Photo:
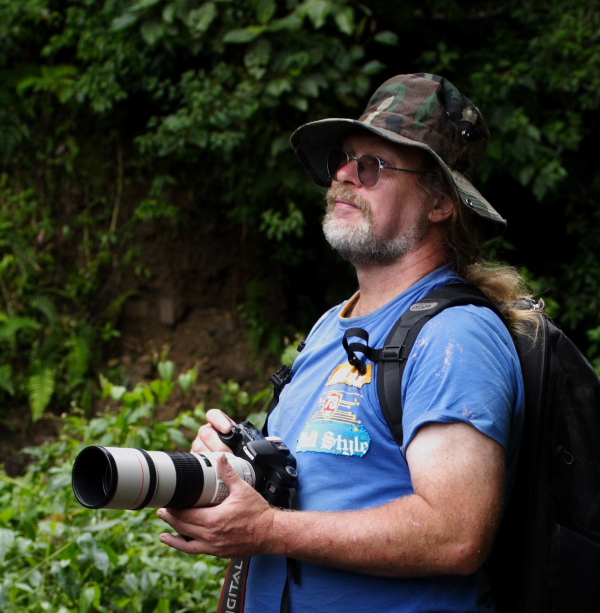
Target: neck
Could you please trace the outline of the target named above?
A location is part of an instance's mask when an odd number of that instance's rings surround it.
[[[424,244],[395,262],[385,266],[366,266],[356,267],[360,295],[352,307],[351,316],[354,317],[371,313],[383,306],[402,293],[430,273],[444,265],[447,261],[442,251],[436,246],[429,244]]]

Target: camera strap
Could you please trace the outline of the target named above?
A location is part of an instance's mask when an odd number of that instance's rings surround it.
[[[217,613],[243,613],[245,602],[245,594],[246,584],[251,557],[240,557],[231,559],[228,566],[221,594]],[[299,576],[297,564],[295,560],[287,558],[287,575],[281,604],[280,613],[289,613],[290,609],[290,597],[289,588],[290,582],[299,583]]]
[[[244,609],[246,583],[251,557],[240,557],[231,559],[226,573],[217,613],[242,613]]]

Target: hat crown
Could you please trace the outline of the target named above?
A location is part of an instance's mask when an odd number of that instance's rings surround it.
[[[450,167],[473,181],[484,156],[489,137],[489,131],[479,109],[445,78],[427,73],[420,73],[411,75],[398,75],[386,81],[375,91],[359,121],[366,125],[390,131],[409,139],[426,145],[433,151]]]

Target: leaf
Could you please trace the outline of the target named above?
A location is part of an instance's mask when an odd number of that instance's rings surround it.
[[[156,397],[157,404],[163,404],[167,401],[171,394],[174,388],[174,382],[166,380],[160,379],[162,380],[155,380],[150,382],[149,387],[150,389]],[[152,401],[152,398],[149,398],[149,401]]]
[[[29,317],[7,317],[0,324],[0,341],[5,341],[12,342],[15,338],[18,331],[25,330],[39,330],[43,326],[37,321]]]
[[[190,442],[179,429],[174,428],[170,428],[168,432],[170,438],[175,445],[182,447],[189,447]]]
[[[206,32],[218,14],[216,6],[213,2],[205,2],[200,8],[190,11],[187,17],[186,22],[190,28],[200,35]]]
[[[80,336],[71,340],[71,348],[66,358],[69,378],[71,385],[76,385],[83,380],[89,366],[91,358],[91,350],[90,343],[84,338]]]
[[[17,533],[12,530],[4,529],[0,529],[0,563],[4,560],[8,552],[11,548],[15,542]]]
[[[341,32],[348,35],[352,35],[355,29],[354,14],[354,10],[348,6],[341,9],[335,16],[335,20],[337,25]]]
[[[299,353],[295,345],[289,344],[284,350],[281,357],[282,363],[289,366],[292,366]]]
[[[108,520],[97,523],[88,525],[86,529],[89,532],[100,532],[107,531],[115,527],[120,525],[123,521],[120,519],[116,519],[112,520]]]
[[[154,6],[162,2],[162,0],[141,0],[132,6],[131,6],[130,10],[135,11],[141,11]]]
[[[32,413],[32,420],[37,421],[42,415],[50,401],[55,389],[56,377],[56,373],[55,369],[49,368],[45,368],[40,372],[30,376],[27,382],[27,388],[29,397],[29,401]]]
[[[110,397],[114,399],[115,400],[120,400],[127,391],[127,388],[124,386],[112,385],[110,389]]]
[[[397,45],[399,41],[398,35],[394,32],[390,31],[382,31],[377,33],[376,33],[374,38],[376,42],[386,45],[393,46]]]
[[[31,299],[30,304],[31,307],[39,311],[45,315],[50,325],[54,325],[57,319],[57,312],[56,307],[53,301],[47,296],[41,295],[35,297]]]
[[[95,603],[100,601],[100,587],[96,584],[88,585],[84,587],[80,594],[80,600],[79,598],[80,605],[79,609],[80,613],[87,613],[90,609]]]
[[[199,428],[201,424],[189,414],[182,414],[181,418],[179,422],[181,426],[189,429],[195,432]]]
[[[257,19],[260,24],[264,25],[270,22],[276,11],[276,3],[272,0],[258,0],[257,5]]]
[[[101,571],[105,576],[108,572],[111,565],[109,555],[90,533],[86,532],[79,536],[76,541],[78,546],[80,547],[87,559],[93,563],[94,567]]]
[[[140,30],[142,37],[148,46],[153,46],[162,38],[165,33],[165,29],[163,24],[158,21],[155,20],[144,23]]]
[[[184,393],[187,395],[196,379],[198,373],[194,369],[190,369],[185,373],[181,373],[178,378],[178,382]]]
[[[12,365],[8,364],[0,365],[0,388],[5,390],[7,392],[12,396],[15,396],[15,391],[13,381]]]
[[[160,376],[163,380],[168,381],[172,381],[174,376],[175,368],[173,362],[169,360],[165,360],[158,363],[157,369]]]
[[[223,42],[233,44],[239,44],[251,42],[263,33],[267,29],[263,26],[251,26],[246,28],[236,29],[229,31],[223,38]]]
[[[126,13],[113,19],[110,25],[110,31],[118,31],[126,29],[130,27],[138,21],[138,16],[130,12]]]

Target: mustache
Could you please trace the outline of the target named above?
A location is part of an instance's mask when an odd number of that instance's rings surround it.
[[[363,213],[369,214],[371,208],[369,202],[363,198],[357,195],[351,187],[344,185],[334,185],[329,188],[326,194],[327,212],[329,212],[334,209],[336,197],[349,201],[357,207]]]

